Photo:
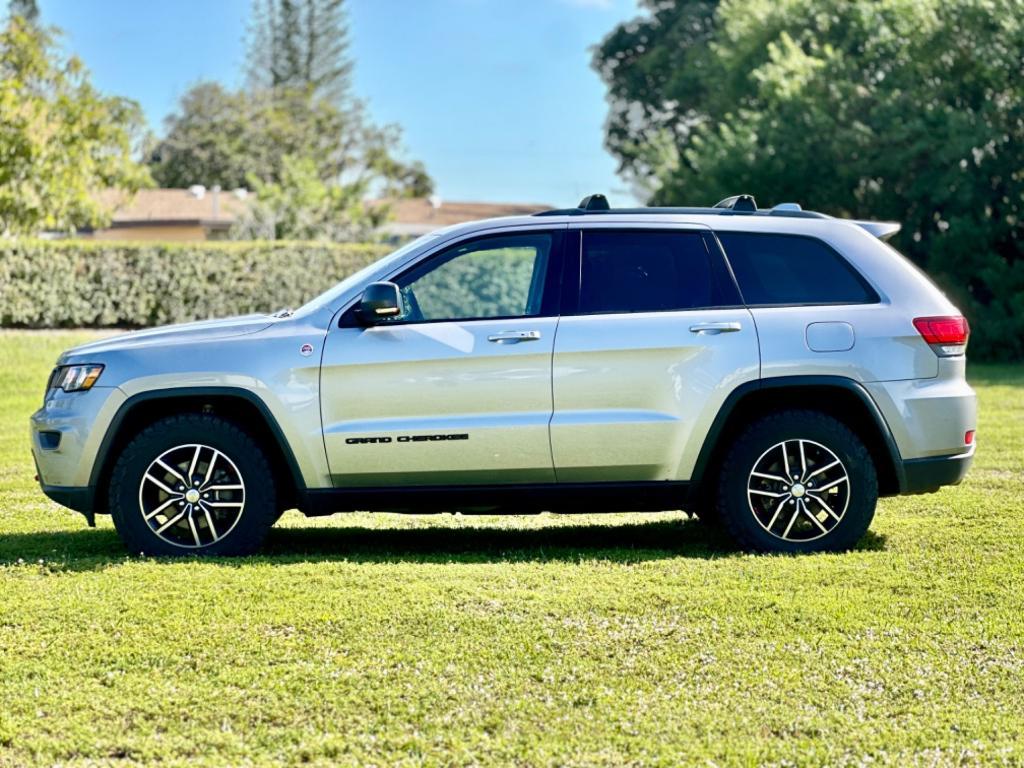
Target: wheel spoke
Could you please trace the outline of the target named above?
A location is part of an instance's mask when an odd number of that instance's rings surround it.
[[[818,475],[829,470],[834,467],[842,463],[837,459],[836,460],[825,466],[817,469],[807,476],[804,480],[809,480]]]
[[[220,538],[215,527],[210,510],[204,502],[199,502],[199,504],[204,513],[207,524],[212,536],[213,541],[216,541]]]
[[[793,513],[785,530],[783,534],[784,539],[788,538],[791,530],[797,518],[800,514],[800,506],[798,502],[794,507]]]
[[[230,484],[226,485],[215,485],[202,488],[201,490],[205,492],[237,490],[243,490],[244,486],[240,484]]]
[[[814,490],[818,493],[820,493],[838,485],[849,480],[845,474],[841,477],[825,485],[819,487]]]
[[[833,518],[838,522],[841,518],[835,512],[823,499],[816,495],[808,493],[808,497],[816,502]]]
[[[783,457],[785,474],[788,482],[791,474],[788,456],[786,448],[786,443],[782,442],[780,445],[782,452]]]
[[[173,496],[156,508],[150,512],[144,515],[144,519],[148,521],[172,504],[182,498],[179,494],[178,496]]]
[[[157,459],[156,464],[163,468],[169,473],[175,476],[180,481],[187,486],[189,483],[177,468],[170,466],[161,459]]]
[[[244,506],[244,502],[216,502],[206,501],[205,504],[212,508],[236,508]]]
[[[787,491],[781,492],[771,492],[758,489],[749,489],[748,493],[767,497],[772,498],[780,498],[784,496],[788,496],[791,494]]]
[[[828,529],[815,517],[802,501],[798,504],[800,508],[806,515],[823,533],[827,533]]]
[[[778,518],[786,503],[790,496],[787,493],[787,498],[782,499],[777,506],[773,515],[766,527],[769,532],[770,532]]]
[[[185,484],[190,487],[192,484],[192,479],[195,475],[196,468],[198,464],[201,452],[201,446],[197,445],[188,472],[188,479]]]
[[[213,448],[213,454],[207,468],[206,474],[202,483],[202,487],[209,483],[212,478],[214,466],[220,454]]]
[[[787,486],[791,483],[790,479],[777,475],[753,471],[750,475],[786,484]]]
[[[185,511],[180,511],[177,515],[170,519],[159,528],[155,531],[158,535],[163,533],[166,530],[180,521],[185,515]]]
[[[147,472],[144,476],[144,480],[149,480],[162,490],[171,495],[179,495],[178,492],[170,488],[161,481]]]
[[[201,546],[201,542],[196,524],[195,523],[193,512],[195,508],[191,505],[188,505],[187,510],[187,515],[188,523],[195,541],[196,547]]]

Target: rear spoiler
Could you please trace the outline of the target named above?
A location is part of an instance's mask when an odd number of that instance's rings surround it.
[[[887,240],[899,232],[901,228],[901,224],[897,222],[887,222],[856,220],[852,220],[851,223],[858,225],[870,234],[883,241]]]

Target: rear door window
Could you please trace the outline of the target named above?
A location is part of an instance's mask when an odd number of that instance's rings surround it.
[[[795,235],[721,232],[718,236],[734,273],[744,300],[749,305],[795,305],[873,303],[879,301],[879,296],[842,256],[827,244],[814,238]]]
[[[712,255],[699,232],[671,231],[618,231],[584,230],[582,243],[578,313],[583,314],[612,313],[663,312],[737,304],[738,299],[718,255]]]

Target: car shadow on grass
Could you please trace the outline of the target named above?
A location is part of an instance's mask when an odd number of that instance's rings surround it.
[[[411,528],[378,528],[351,526],[273,529],[260,555],[242,559],[219,558],[207,561],[228,565],[242,565],[253,562],[322,562],[339,561],[375,563],[408,562],[416,563],[571,562],[595,560],[629,563],[681,557],[707,559],[734,557],[742,555],[719,530],[692,520],[665,520],[624,524],[589,524],[518,528],[482,525],[478,526]],[[85,529],[71,532],[20,533],[0,536],[0,564],[43,562],[49,569],[77,571],[101,569],[130,559],[115,532],[109,529]],[[884,551],[887,537],[869,531],[856,547],[857,551]],[[173,557],[162,562],[174,563]]]

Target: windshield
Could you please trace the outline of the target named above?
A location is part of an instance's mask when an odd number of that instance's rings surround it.
[[[313,299],[301,307],[296,314],[309,312],[321,307],[334,305],[340,296],[359,284],[376,272],[400,261],[410,253],[436,237],[436,234],[426,234],[408,243],[389,254],[352,274],[345,278],[339,283]]]

